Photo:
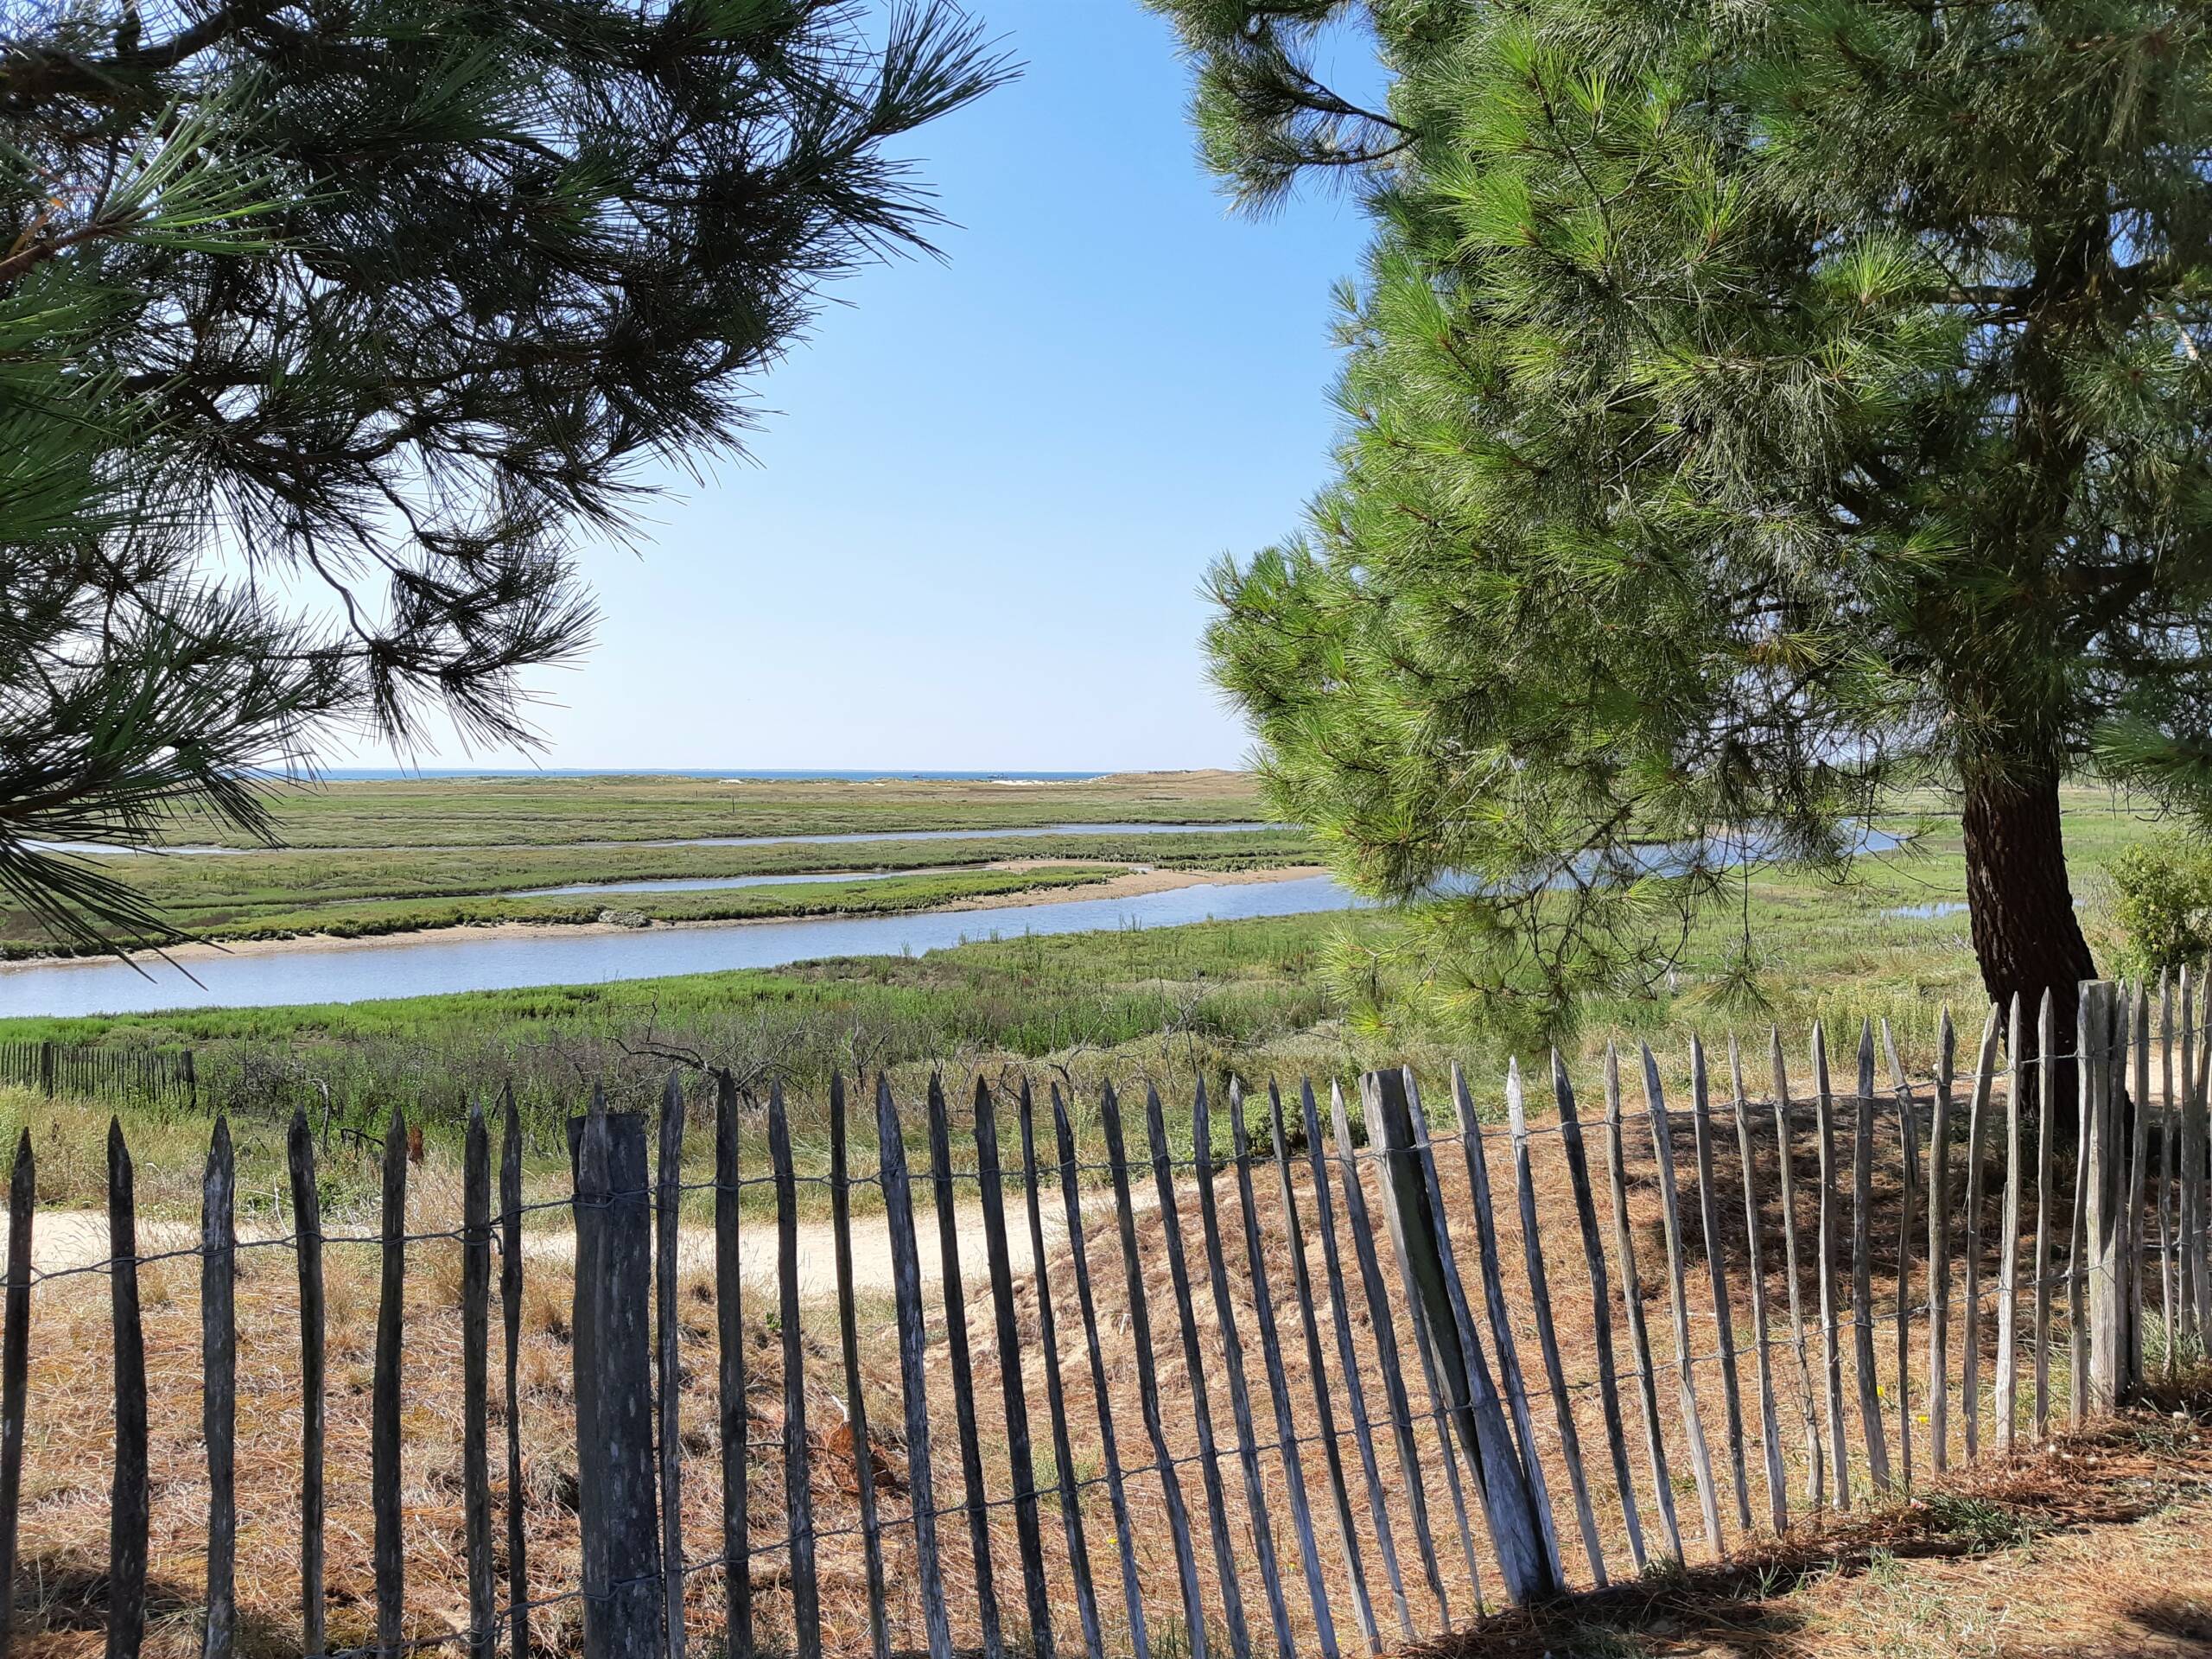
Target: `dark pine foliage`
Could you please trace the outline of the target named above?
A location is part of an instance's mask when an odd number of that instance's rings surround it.
[[[1847,868],[1859,817],[1909,784],[1949,790],[1964,831],[1974,941],[1991,995],[2061,993],[2094,970],[2073,908],[2057,809],[2063,779],[2100,775],[2177,809],[2212,802],[2212,24],[2198,7],[2136,0],[1941,5],[1896,0],[1159,0],[1196,64],[1201,146],[1245,203],[1264,205],[1317,168],[1363,193],[1375,228],[1363,280],[1345,290],[1339,469],[1300,537],[1217,571],[1216,673],[1255,718],[1280,810],[1320,830],[1363,889],[1402,899],[1450,876],[1458,898],[1425,909],[1395,980],[1433,996],[1556,1021],[1589,985],[1645,982],[1668,969],[1697,910],[1739,899],[1745,849]],[[1332,89],[1323,69],[1365,38],[1386,86],[1364,102]],[[1746,910],[1741,982],[1760,964]]]
[[[593,620],[572,563],[579,541],[622,532],[652,462],[693,464],[741,450],[753,382],[810,319],[826,279],[925,239],[937,215],[894,149],[900,136],[978,96],[1007,72],[969,18],[942,0],[878,10],[830,0],[4,0],[0,30],[0,886],[67,938],[160,929],[105,864],[67,855],[70,842],[146,843],[181,811],[264,830],[257,777],[307,763],[316,733],[353,722],[407,743],[438,713],[471,741],[527,739],[519,673],[577,652]]]

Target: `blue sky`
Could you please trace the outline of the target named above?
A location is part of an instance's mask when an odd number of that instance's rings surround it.
[[[1197,640],[1206,613],[1195,589],[1213,557],[1262,545],[1293,529],[1324,475],[1331,434],[1331,283],[1355,268],[1364,231],[1354,204],[1316,196],[1263,221],[1235,216],[1196,159],[1184,109],[1187,81],[1165,25],[1131,0],[979,0],[975,8],[1027,68],[1020,79],[917,136],[912,147],[953,225],[939,237],[945,260],[905,259],[840,285],[806,343],[761,384],[753,465],[725,464],[702,485],[676,476],[637,552],[607,547],[587,561],[605,613],[596,649],[575,668],[539,677],[549,765],[582,766],[1184,766],[1238,764],[1249,739],[1205,680]],[[424,765],[522,763],[446,747]]]

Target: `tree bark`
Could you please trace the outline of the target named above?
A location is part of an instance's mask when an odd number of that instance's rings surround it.
[[[2059,1070],[2057,1098],[2060,1120],[2071,1125],[2074,1108],[2073,1055],[2076,1051],[2078,983],[2096,976],[2095,965],[2074,908],[2062,835],[2057,774],[1969,777],[1965,791],[1962,821],[1972,939],[1988,995],[2003,1007],[2019,995],[2026,1031],[2034,1030],[2034,1013],[2046,988],[2052,993]]]

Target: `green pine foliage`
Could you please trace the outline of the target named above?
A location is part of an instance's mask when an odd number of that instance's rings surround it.
[[[577,544],[626,533],[659,464],[697,465],[741,451],[757,378],[816,313],[823,283],[863,263],[923,245],[937,215],[897,150],[905,134],[976,97],[1007,73],[973,22],[945,0],[912,0],[880,12],[812,0],[536,0],[497,6],[435,0],[59,0],[6,10],[0,34],[0,887],[62,940],[160,931],[164,925],[103,866],[67,855],[73,842],[145,843],[181,810],[252,834],[269,828],[256,773],[301,766],[332,727],[355,724],[412,744],[435,714],[474,741],[527,739],[521,673],[573,656],[589,637],[593,608],[573,567]]]
[[[2206,463],[2212,338],[2212,25],[2193,7],[2120,1],[1953,6],[1869,0],[1526,0],[1511,7],[1444,0],[1160,0],[1196,63],[1201,146],[1243,203],[1262,207],[1313,168],[1356,179],[1375,226],[1363,277],[1344,291],[1339,466],[1300,537],[1215,570],[1214,669],[1255,721],[1277,810],[1315,827],[1363,891],[1412,899],[1452,883],[1392,960],[1344,964],[1370,992],[1541,1027],[1567,1019],[1585,991],[1650,982],[1673,964],[1691,916],[1741,898],[1745,847],[1846,873],[1858,821],[1903,783],[1940,781],[1964,804],[1976,943],[1989,985],[2088,967],[2056,840],[2058,781],[2091,771],[2183,806],[2212,796],[2204,631],[2212,619],[2212,471]],[[1318,66],[1361,29],[1376,43],[1389,86],[1367,111],[1325,86]],[[1746,919],[1743,973],[1760,955]]]

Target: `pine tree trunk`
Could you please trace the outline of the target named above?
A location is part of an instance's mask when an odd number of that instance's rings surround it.
[[[2035,1011],[2046,988],[2053,996],[2057,1053],[2067,1058],[2076,1052],[2077,983],[2096,976],[2094,963],[2074,909],[2062,836],[2057,775],[2054,772],[2037,777],[1969,778],[1965,792],[1962,822],[1972,938],[1989,996],[2002,1006],[2019,995],[2026,1032],[2036,1030]],[[2075,1108],[2074,1067],[2069,1057],[2059,1063],[2056,1105],[2069,1140]]]

